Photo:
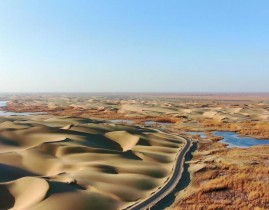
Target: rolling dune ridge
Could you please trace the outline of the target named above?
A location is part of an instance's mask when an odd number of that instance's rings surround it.
[[[0,202],[0,209],[32,209],[36,210],[55,209],[77,210],[92,209],[119,209],[131,205],[135,202],[148,196],[164,183],[170,174],[177,153],[183,145],[182,139],[169,136],[155,130],[108,123],[101,121],[72,117],[53,117],[45,116],[17,117],[0,118],[0,191],[1,195]]]

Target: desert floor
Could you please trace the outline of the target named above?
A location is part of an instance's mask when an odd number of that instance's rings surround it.
[[[32,94],[25,95],[5,95],[0,99],[9,101],[8,106],[2,110],[20,112],[46,112],[46,115],[22,117],[9,117],[1,118],[0,131],[1,137],[0,160],[4,173],[0,175],[2,196],[1,208],[9,208],[13,206],[20,208],[24,207],[34,209],[51,209],[56,208],[73,209],[75,204],[77,209],[108,209],[118,209],[126,207],[139,200],[149,196],[167,181],[172,168],[176,154],[183,146],[182,139],[171,137],[169,133],[190,137],[196,141],[198,146],[189,165],[188,171],[191,177],[190,183],[183,191],[175,192],[177,196],[170,209],[221,209],[225,208],[234,209],[269,209],[269,184],[268,180],[269,168],[269,146],[256,146],[244,149],[240,148],[230,148],[218,141],[222,138],[213,135],[212,131],[232,131],[244,136],[250,136],[260,139],[269,139],[269,94],[178,94],[137,94],[129,95],[59,94],[55,95],[49,94],[36,95]],[[201,131],[206,134],[206,138],[187,134],[186,131]],[[164,130],[167,135],[152,129]],[[22,190],[26,185],[29,190]],[[69,204],[73,200],[74,204]]]

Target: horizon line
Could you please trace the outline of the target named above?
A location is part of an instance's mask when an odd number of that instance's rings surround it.
[[[34,92],[28,91],[15,91],[1,92],[0,90],[0,94],[269,94],[269,91],[32,91]]]

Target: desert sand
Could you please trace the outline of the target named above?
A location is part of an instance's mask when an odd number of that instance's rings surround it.
[[[147,197],[164,183],[170,175],[176,155],[183,145],[182,139],[173,137],[155,130],[123,125],[117,125],[102,121],[71,117],[57,117],[44,115],[42,116],[16,117],[0,118],[0,209],[24,209],[43,210],[47,209],[56,210],[63,209],[68,210],[79,209],[121,209]]]

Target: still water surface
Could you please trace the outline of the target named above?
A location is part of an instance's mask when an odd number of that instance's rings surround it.
[[[228,147],[234,147],[247,148],[251,146],[260,145],[269,144],[269,140],[263,140],[257,139],[250,137],[242,137],[237,134],[233,132],[226,132],[219,131],[212,133],[216,136],[220,136],[224,138],[224,139],[220,141],[220,142],[228,144]]]
[[[262,140],[250,137],[244,137],[240,136],[234,132],[215,131],[214,133],[213,131],[213,135],[223,137],[223,140],[219,141],[222,143],[228,144],[228,147],[232,147],[247,148],[252,146],[259,145],[269,144],[269,139],[267,140]],[[204,132],[186,132],[187,134],[194,135],[198,135],[202,138],[206,138],[206,136]]]

